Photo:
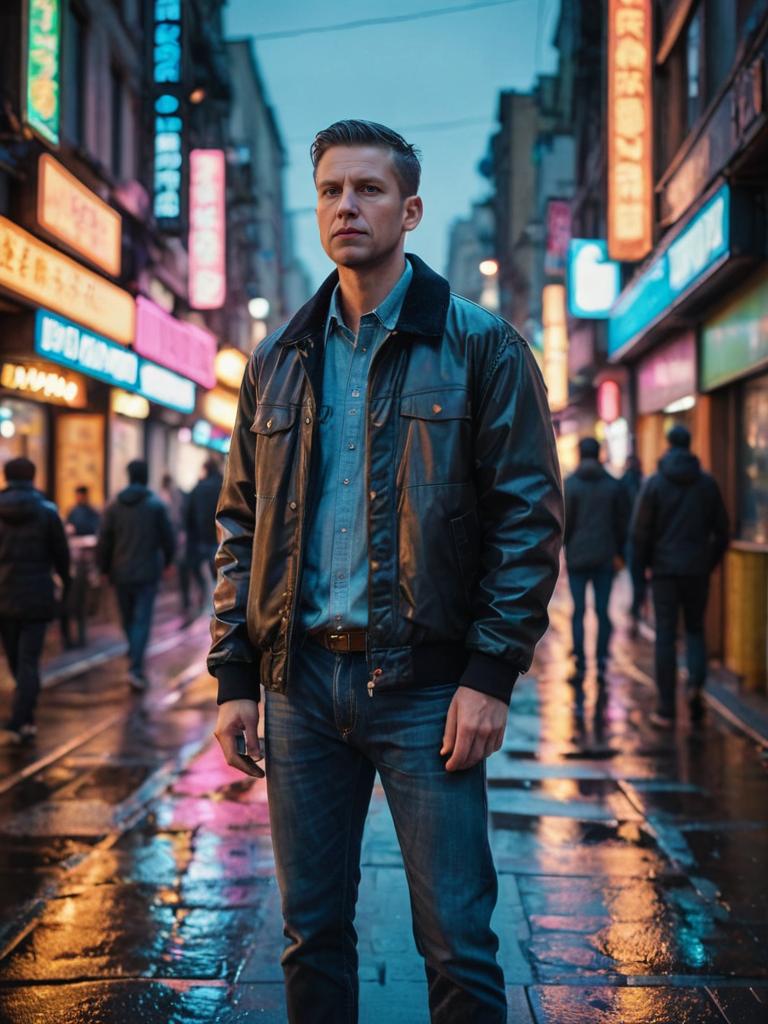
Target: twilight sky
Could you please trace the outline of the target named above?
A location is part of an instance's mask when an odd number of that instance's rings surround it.
[[[255,37],[256,54],[287,150],[286,188],[288,208],[294,211],[298,250],[316,286],[332,268],[318,241],[313,209],[316,201],[308,150],[316,131],[341,118],[354,117],[383,122],[401,133],[421,150],[423,166],[421,193],[425,206],[425,217],[407,245],[441,273],[445,271],[450,222],[467,212],[471,202],[487,194],[487,182],[476,172],[495,124],[498,92],[505,88],[528,90],[538,72],[554,70],[556,54],[551,46],[560,0],[515,0],[421,19],[259,41],[259,35],[382,17],[388,18],[469,5],[468,0],[339,0],[285,0],[279,5],[270,0],[229,0],[225,13],[228,37]]]

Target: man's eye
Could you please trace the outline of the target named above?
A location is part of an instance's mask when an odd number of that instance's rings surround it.
[[[371,193],[375,192],[379,192],[381,190],[377,186],[373,185],[364,185],[362,190]]]

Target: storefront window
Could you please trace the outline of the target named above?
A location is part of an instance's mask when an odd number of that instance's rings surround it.
[[[44,407],[32,403],[4,397],[0,394],[0,465],[13,458],[22,456],[31,459],[37,467],[35,485],[41,490],[45,491],[47,487],[47,432],[46,411]]]
[[[747,384],[744,389],[741,476],[741,527],[740,534],[743,539],[761,543],[768,543],[768,375]]]

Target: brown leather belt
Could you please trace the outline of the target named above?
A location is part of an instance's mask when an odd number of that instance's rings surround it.
[[[355,630],[334,632],[330,630],[318,630],[307,634],[308,638],[334,653],[365,653],[367,644],[367,632],[363,630]]]

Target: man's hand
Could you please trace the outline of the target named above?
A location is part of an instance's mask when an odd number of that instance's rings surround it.
[[[469,769],[501,748],[508,715],[508,707],[503,701],[467,687],[459,686],[452,700],[447,715],[441,755],[451,754],[445,765],[446,771],[456,771]]]
[[[253,762],[262,760],[261,746],[257,731],[259,720],[259,705],[257,701],[243,699],[228,701],[219,706],[216,728],[214,734],[229,765],[248,775],[258,778],[264,778],[264,771]],[[244,756],[237,751],[237,736],[244,733],[248,754]]]

